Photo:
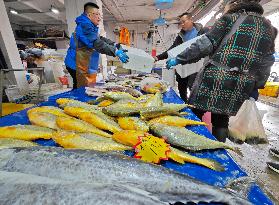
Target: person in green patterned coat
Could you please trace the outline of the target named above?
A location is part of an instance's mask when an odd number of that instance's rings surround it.
[[[200,119],[206,111],[212,112],[213,135],[220,141],[225,141],[228,134],[228,129],[229,115],[234,117],[245,100],[249,98],[253,90],[263,87],[268,79],[271,67],[274,62],[274,44],[277,33],[277,31],[266,18],[262,16],[264,11],[258,0],[229,0],[225,7],[224,14],[213,26],[205,36],[198,40],[178,56],[167,61],[167,68],[180,64],[187,64],[196,62],[202,58],[209,56],[210,59],[207,65],[198,74],[193,86],[189,102],[196,107],[193,111]],[[229,39],[221,45],[222,40],[230,31],[238,18],[244,12],[248,15]]]

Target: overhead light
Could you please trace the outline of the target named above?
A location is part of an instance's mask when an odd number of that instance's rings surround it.
[[[155,10],[160,11],[160,9],[158,8]]]
[[[14,9],[10,9],[10,13],[13,13],[11,14],[17,15],[19,13],[15,10]]]
[[[61,12],[56,8],[51,5],[51,9],[50,9],[53,13],[58,14]]]

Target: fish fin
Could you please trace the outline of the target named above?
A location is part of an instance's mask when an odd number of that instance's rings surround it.
[[[234,180],[230,182],[226,185],[226,188],[239,195],[245,198],[248,198],[249,192],[252,186],[252,185],[256,183],[255,179],[250,178],[252,177],[244,176],[246,177],[241,177]]]
[[[247,141],[244,141],[248,144],[264,144],[268,143],[268,140],[264,138],[254,137],[250,138],[245,140]]]
[[[187,112],[181,112],[180,111],[179,116],[185,116],[190,114]]]
[[[175,112],[171,112],[167,115],[181,116],[181,114],[177,111],[173,111]]]
[[[194,105],[186,104],[187,107],[196,108]]]
[[[242,157],[244,156],[240,148],[236,147],[235,147],[231,149],[233,150],[231,151],[233,151],[237,154]]]
[[[99,97],[94,100],[87,101],[87,103],[92,105],[97,104],[106,99],[105,97]]]
[[[224,167],[218,162],[214,160],[208,159],[207,159],[211,164],[211,166],[207,168],[210,168],[216,171],[222,172],[225,171]]]

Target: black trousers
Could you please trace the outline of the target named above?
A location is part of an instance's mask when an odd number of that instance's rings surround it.
[[[66,67],[66,68],[70,74],[73,79],[73,89],[76,89],[77,87],[77,81],[76,74],[76,70],[74,70],[68,67]]]
[[[187,93],[187,88],[189,88],[191,90],[196,77],[197,73],[195,73],[186,77],[187,78],[181,78],[181,76],[176,72],[175,71],[176,79],[177,83],[178,81],[178,90],[181,98],[186,104],[188,100]]]
[[[211,117],[212,127],[215,128],[228,128],[229,121],[229,117],[228,115],[220,114],[211,113]],[[206,112],[207,111],[200,110],[195,108],[193,109],[192,110],[196,116],[200,119],[202,119],[202,117]]]

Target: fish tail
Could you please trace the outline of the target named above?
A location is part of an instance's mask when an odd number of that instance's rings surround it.
[[[221,172],[225,170],[223,166],[218,162],[214,160],[208,159],[207,158],[208,164],[207,162],[208,166],[207,167],[216,171],[217,171]]]
[[[243,157],[243,154],[240,148],[236,147],[231,148],[230,146],[230,149],[240,156]]]
[[[186,161],[198,164],[206,167],[213,170],[218,171],[224,171],[224,169],[220,163],[214,160],[206,158],[197,158],[193,156],[191,158],[193,159],[183,159]]]

